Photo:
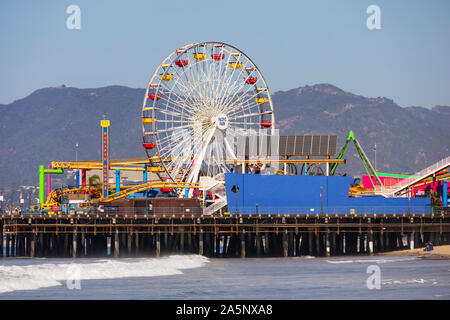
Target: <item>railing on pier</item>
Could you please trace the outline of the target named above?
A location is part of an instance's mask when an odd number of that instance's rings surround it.
[[[252,207],[239,207],[228,212],[224,211],[217,213],[224,215],[289,215],[308,215],[312,216],[317,215],[398,215],[419,214],[423,215],[427,214],[450,214],[450,208],[423,206],[347,206],[287,207],[261,207],[256,206]],[[101,209],[95,208],[72,210],[65,212],[54,212],[50,211],[40,212],[29,212],[13,213],[9,214],[5,212],[0,213],[2,216],[17,215],[75,215],[98,216],[112,216],[116,215],[123,216],[141,215],[148,216],[169,216],[173,215],[196,216],[212,216],[207,208],[193,207],[176,207],[154,208],[150,211],[149,208],[129,208],[105,207]]]
[[[229,214],[270,214],[309,215],[329,214],[330,215],[362,214],[373,215],[373,214],[380,215],[407,214],[430,214],[432,211],[430,206],[362,206],[346,206],[302,207],[258,207],[238,207],[237,209]]]

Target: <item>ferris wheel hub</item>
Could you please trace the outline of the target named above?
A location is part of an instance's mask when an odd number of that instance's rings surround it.
[[[224,114],[222,113],[215,117],[211,117],[211,121],[218,129],[223,130],[227,129],[229,124],[228,117]]]

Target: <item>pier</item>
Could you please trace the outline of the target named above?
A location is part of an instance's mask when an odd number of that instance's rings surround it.
[[[49,215],[27,214],[5,215],[0,216],[1,257],[145,257],[158,257],[170,254],[198,254],[210,257],[265,257],[330,256],[362,254],[367,255],[382,252],[408,248],[421,247],[430,241],[435,245],[450,243],[450,212],[437,210],[431,214],[375,215],[280,215],[276,214],[228,215],[219,215],[209,216],[194,214],[137,214],[121,213],[111,214],[103,213],[95,214]]]

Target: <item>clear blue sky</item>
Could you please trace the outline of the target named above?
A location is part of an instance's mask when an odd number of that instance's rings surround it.
[[[229,43],[244,51],[258,65],[266,79],[272,92],[319,83],[330,83],[353,93],[371,97],[385,96],[391,98],[401,106],[418,105],[428,107],[436,105],[450,105],[450,0],[399,0],[393,1],[371,0],[322,1],[312,0],[280,1],[212,1],[193,0],[189,1],[152,1],[60,0],[48,1],[2,0],[0,6],[0,103],[8,103],[23,97],[40,88],[65,84],[72,87],[87,88],[117,84],[133,87],[145,87],[153,71],[163,58],[177,47],[192,42],[213,40]],[[66,7],[76,3],[81,9],[81,30],[69,30],[66,26]],[[381,30],[369,30],[366,26],[366,7],[376,3],[381,9]]]

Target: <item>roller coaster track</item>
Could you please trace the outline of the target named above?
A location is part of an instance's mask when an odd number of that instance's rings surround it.
[[[152,181],[137,185],[132,186],[103,198],[97,198],[90,201],[85,204],[94,204],[100,202],[109,202],[126,197],[134,193],[145,191],[149,189],[158,188],[197,188],[199,187],[198,183],[171,182],[163,182],[158,180],[156,181]]]
[[[71,194],[84,192],[88,192],[90,193],[95,191],[96,192],[101,193],[100,188],[95,187],[91,186],[86,186],[82,187],[65,187],[54,189],[52,190],[50,194],[48,194],[46,203],[50,205],[55,204],[57,204],[60,197],[67,194]]]
[[[407,192],[410,189],[418,184],[422,181],[426,179],[434,176],[441,171],[446,170],[449,172],[450,164],[450,156],[445,158],[426,168],[412,175],[412,177],[403,179],[396,184],[383,191],[384,195],[391,196],[397,196]]]

